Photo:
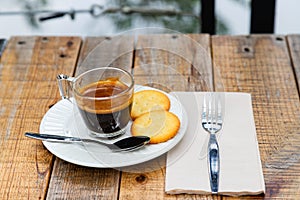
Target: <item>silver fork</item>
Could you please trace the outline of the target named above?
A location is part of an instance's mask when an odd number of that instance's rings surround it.
[[[210,184],[212,193],[214,194],[218,193],[219,184],[219,180],[220,162],[219,147],[216,136],[216,133],[220,131],[222,128],[223,121],[222,116],[222,112],[221,97],[219,93],[209,93],[205,94],[204,99],[202,111],[202,125],[205,130],[210,134],[210,136],[208,144],[208,160],[209,166]]]

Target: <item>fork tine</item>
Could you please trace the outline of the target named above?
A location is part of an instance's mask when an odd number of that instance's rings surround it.
[[[202,109],[202,124],[206,123],[207,121],[207,106],[206,97],[206,93],[203,100]]]
[[[212,120],[213,114],[213,110],[212,105],[213,107],[212,102],[212,93],[209,93],[208,98],[208,112],[207,123],[208,121],[210,132],[212,128],[212,122],[213,118]]]
[[[217,123],[218,125],[222,125],[223,121],[222,110],[222,104],[221,100],[222,100],[220,95],[218,95],[218,102],[217,100],[218,106],[218,111],[217,116],[218,122]]]
[[[213,113],[212,118],[212,133],[215,133],[216,131],[217,120],[218,111],[217,106],[218,108],[217,103],[217,99],[216,94],[215,92],[212,96],[212,105],[213,109],[212,107],[213,112],[211,113]]]

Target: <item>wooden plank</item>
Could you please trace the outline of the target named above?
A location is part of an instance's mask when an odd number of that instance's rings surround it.
[[[287,39],[291,56],[291,60],[294,68],[294,72],[297,80],[298,90],[299,94],[300,92],[300,35],[290,35],[286,37],[288,38]]]
[[[139,36],[137,43],[135,56],[134,75],[136,84],[149,85],[168,92],[173,91],[188,90],[186,91],[208,90],[205,84],[201,86],[202,82],[198,80],[204,77],[207,79],[211,79],[211,77],[205,77],[211,75],[212,65],[203,66],[199,63],[211,63],[209,35],[147,35],[145,36]],[[123,171],[122,176],[120,190],[120,200],[139,199],[187,199],[191,198],[196,199],[205,199],[213,196],[187,195],[168,195],[164,193],[165,185],[165,157],[163,156],[157,160],[155,159],[139,168],[135,169],[129,169],[129,172]],[[207,51],[206,53],[197,49],[197,45],[201,45],[203,49]],[[214,198],[219,200],[219,197]]]
[[[300,106],[298,93],[285,38],[281,36],[261,35],[253,36],[212,36],[212,46],[214,65],[214,71],[219,71],[219,78],[215,79],[215,84],[222,83],[225,91],[238,92],[246,92],[251,93],[258,140],[262,162],[266,188],[265,198],[299,199],[300,195],[299,189],[300,181],[299,149],[300,147]]]
[[[92,37],[87,39],[85,44],[83,47],[81,54],[82,55],[79,59],[78,68],[77,66],[76,74],[79,74],[90,69],[101,67],[114,67],[121,68],[126,70],[131,71],[132,65],[132,57],[133,53],[134,39],[132,36],[124,35],[117,35],[113,37]]]
[[[118,199],[120,172],[113,169],[100,169],[83,167],[68,163],[57,158],[56,160],[50,182],[48,192],[47,199]],[[96,67],[105,66],[111,66],[123,68],[131,71],[133,56],[134,40],[130,37],[126,37],[126,39],[102,37],[92,37],[85,39],[79,59],[79,62],[75,74],[77,75],[85,71]]]
[[[212,89],[211,82],[212,71],[211,66],[211,59],[209,47],[209,39],[208,35],[203,35],[199,37],[196,35],[172,35],[167,34],[163,35],[150,35],[139,36],[135,54],[136,55],[134,65],[134,76],[137,84],[153,86],[158,87],[168,92],[171,91],[185,91],[210,90]]]
[[[0,83],[1,87],[0,98],[0,116],[1,114],[0,138],[0,199],[44,199],[46,195],[48,184],[52,169],[53,159],[54,157],[45,149],[40,141],[36,141],[24,137],[24,131],[31,131],[38,132],[40,122],[44,114],[49,108],[59,97],[56,80],[56,74],[62,72],[71,74],[74,68],[81,43],[81,39],[76,37],[49,37],[45,38],[37,37],[12,37],[9,42],[1,58],[0,73]],[[66,56],[60,57],[62,48]],[[45,58],[50,56],[51,59]],[[67,62],[67,66],[63,65]],[[51,43],[51,48],[48,44]]]
[[[120,174],[117,170],[111,169],[100,169],[84,167],[79,166],[69,163],[57,158],[54,164],[53,170],[48,190],[47,199],[117,199],[118,193]]]

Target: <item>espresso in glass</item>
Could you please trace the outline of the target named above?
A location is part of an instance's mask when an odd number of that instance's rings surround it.
[[[58,75],[57,77],[60,93],[63,99],[70,99],[70,91],[73,93],[74,101],[85,124],[92,136],[108,138],[120,135],[126,132],[126,128],[131,119],[130,115],[133,96],[134,82],[132,75],[123,69],[111,67],[102,67],[89,70],[76,77],[72,77],[62,74]]]
[[[103,134],[109,134],[110,138],[121,133],[119,132],[124,130],[131,119],[130,114],[132,102],[132,93],[123,92],[129,89],[127,85],[123,83],[116,78],[110,78],[110,79],[98,81],[90,84],[84,87],[79,90],[80,96],[83,98],[77,98],[77,104],[82,117],[88,129],[97,136],[98,133]]]

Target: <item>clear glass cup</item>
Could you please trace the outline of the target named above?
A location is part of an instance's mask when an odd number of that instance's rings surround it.
[[[111,67],[104,67],[102,68],[96,68],[85,72],[76,77],[72,77],[62,74],[57,76],[60,93],[63,99],[70,99],[70,90],[71,88],[73,98],[83,120],[91,135],[97,137],[106,138],[115,137],[125,133],[126,127],[131,119],[131,115],[130,115],[133,97],[134,83],[132,75],[128,72],[122,69]]]

